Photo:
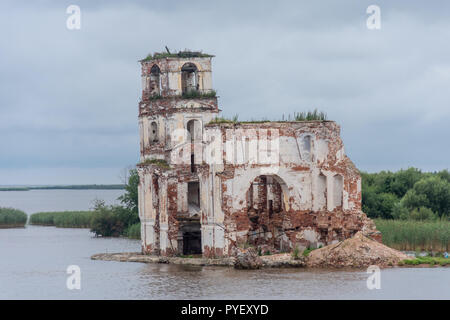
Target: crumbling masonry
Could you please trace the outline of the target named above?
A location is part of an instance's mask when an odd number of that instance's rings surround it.
[[[181,52],[177,54],[156,54],[141,61],[143,90],[139,108],[139,121],[141,157],[139,167],[139,214],[141,222],[142,252],[149,254],[171,255],[182,254],[202,254],[207,257],[230,256],[238,246],[256,245],[264,252],[289,251],[293,248],[320,247],[350,237],[360,230],[373,235],[378,234],[373,223],[361,210],[361,180],[358,170],[345,154],[338,124],[332,121],[246,122],[217,121],[219,111],[217,99],[212,86],[211,62],[212,56],[197,52]]]

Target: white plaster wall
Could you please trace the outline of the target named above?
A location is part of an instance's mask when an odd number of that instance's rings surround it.
[[[343,203],[342,205],[344,210],[350,209],[349,208],[349,195],[347,191],[345,190],[342,191],[343,195]]]
[[[144,204],[145,202],[144,217],[145,219],[154,218],[154,212],[152,204],[152,194],[151,189],[152,185],[151,180],[151,175],[147,174],[144,177]]]
[[[209,72],[203,72],[202,75],[202,82],[203,90],[207,90],[205,91],[211,90],[213,89],[212,80],[212,73],[208,71]]]
[[[314,211],[318,211],[326,209],[327,205],[327,200],[326,196],[327,188],[327,178],[324,174],[320,174],[320,170],[315,170],[312,174],[314,183],[313,184],[313,190],[312,192],[314,200],[314,204],[313,209]]]
[[[315,158],[316,162],[321,163],[322,163],[327,159],[329,150],[328,149],[328,141],[327,141],[323,139],[319,139],[315,141],[314,148]]]
[[[345,154],[344,147],[343,147],[336,152],[336,157],[337,161],[342,161],[344,158]]]
[[[203,225],[203,223],[201,228],[202,232],[201,238],[202,246],[202,251],[205,246],[209,246],[207,247],[212,248],[214,247],[214,226],[212,225]]]
[[[169,89],[171,90],[175,90],[175,95],[180,95],[181,93],[181,78],[180,73],[176,72],[170,72],[168,73]]]
[[[168,220],[167,213],[167,181],[165,180],[161,180],[160,178],[159,183],[159,193],[158,197],[159,201],[160,224],[167,224]]]
[[[160,249],[162,250],[166,250],[169,248],[168,231],[168,224],[166,223],[160,223]]]
[[[144,148],[147,148],[149,145],[149,137],[148,133],[149,127],[148,119],[147,117],[143,117],[142,119],[142,123],[143,137]]]
[[[142,119],[139,119],[138,126],[139,126],[139,130],[140,146],[140,161],[143,161],[143,156],[142,156],[144,145],[143,127],[143,123]]]
[[[342,199],[343,201],[343,177],[340,175],[334,175],[333,178],[333,209],[337,207],[338,206],[342,206],[343,204]]]
[[[225,246],[225,237],[224,230],[223,226],[214,226],[214,247],[217,248],[224,248]]]
[[[222,210],[222,185],[220,180],[215,174],[215,172],[213,172],[213,182],[214,186],[212,198],[214,200],[212,204],[213,205],[214,219],[214,223],[218,224],[223,225],[224,219],[224,214]]]
[[[139,218],[142,219],[144,215],[144,184],[143,177],[140,173],[139,175],[140,183],[139,182],[138,189],[138,210]]]
[[[188,210],[188,200],[187,196],[188,188],[188,184],[186,183],[178,183],[177,188],[177,207],[179,212],[187,212]]]
[[[154,225],[154,221],[155,220],[151,219],[150,220],[143,223],[142,222],[142,226],[144,229],[145,239],[143,239],[145,243],[146,246],[151,245],[153,246],[155,243],[155,236]]]

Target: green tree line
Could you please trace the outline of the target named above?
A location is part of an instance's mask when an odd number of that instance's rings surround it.
[[[446,220],[450,219],[450,174],[448,170],[444,170],[437,172],[423,172],[415,167],[395,172],[385,171],[374,173],[361,172],[362,182],[362,207],[364,212],[371,218],[395,219],[408,220]]]

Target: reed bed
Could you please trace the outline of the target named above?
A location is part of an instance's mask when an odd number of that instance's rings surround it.
[[[26,223],[28,218],[26,213],[20,210],[11,208],[6,208],[0,207],[0,228],[5,228],[24,227]]]
[[[411,251],[419,251],[440,252],[449,251],[450,243],[450,221],[446,221],[442,220],[427,222],[407,220],[392,220],[374,219],[377,228],[382,234],[383,244],[398,250]]]
[[[126,236],[131,239],[141,239],[141,225],[139,222],[128,227],[126,231]]]
[[[64,228],[90,228],[91,223],[92,211],[63,211],[61,212],[43,212],[35,213],[30,216],[30,224],[35,225],[54,226]]]

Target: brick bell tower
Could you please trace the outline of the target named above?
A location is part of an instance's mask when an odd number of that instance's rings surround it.
[[[213,56],[199,52],[181,51],[177,53],[154,53],[141,60],[142,98],[139,104],[140,162],[137,166],[140,179],[139,190],[139,215],[141,222],[142,253],[167,255],[180,254],[202,254],[202,218],[199,174],[203,163],[201,151],[205,125],[215,118],[219,111],[216,94],[212,86],[211,61]]]

